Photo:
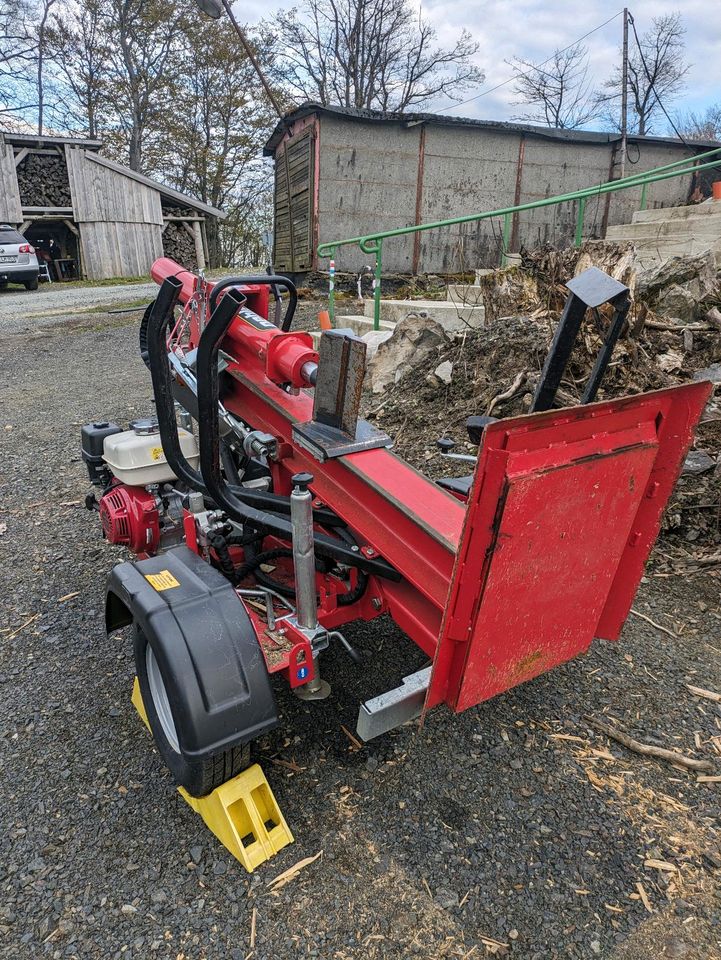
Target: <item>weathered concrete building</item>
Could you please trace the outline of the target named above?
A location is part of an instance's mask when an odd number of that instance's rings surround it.
[[[207,258],[206,217],[225,218],[225,213],[99,155],[102,142],[58,137],[43,137],[0,133],[0,221],[18,227],[31,243],[55,240],[65,261],[74,264],[74,273],[92,279],[147,275],[153,260],[165,254],[187,266],[205,266]]]
[[[306,103],[288,115],[286,125],[278,125],[265,147],[265,155],[275,157],[274,267],[279,271],[298,272],[327,267],[327,261],[318,261],[315,251],[319,243],[506,207],[577,190],[618,177],[619,134],[551,129],[521,124],[473,120],[426,114],[396,116]],[[383,270],[404,273],[452,273],[499,264],[502,244],[501,220],[489,220],[385,241],[383,251]],[[515,215],[509,250],[545,242],[572,243],[576,222],[576,203],[565,203]],[[676,140],[653,137],[629,138],[627,175],[676,161],[719,144],[695,144],[691,148]],[[639,203],[640,187],[587,201],[583,237],[604,237],[607,225],[628,222]],[[692,178],[686,175],[649,186],[649,208],[686,202]],[[354,245],[337,250],[337,269],[357,271],[371,259]],[[289,217],[288,180],[290,184],[292,218]]]

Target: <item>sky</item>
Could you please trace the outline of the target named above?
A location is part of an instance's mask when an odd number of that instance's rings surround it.
[[[440,43],[451,45],[465,26],[479,46],[476,62],[486,75],[483,85],[464,94],[465,100],[509,78],[513,74],[505,61],[515,56],[534,63],[541,63],[557,49],[571,44],[622,9],[599,0],[584,0],[572,3],[566,0],[455,0],[423,0],[421,8],[424,17],[435,26]],[[715,16],[709,0],[637,0],[629,9],[635,19],[639,36],[649,27],[653,17],[680,11],[686,28],[686,57],[691,66],[684,94],[668,109],[671,114],[680,109],[701,112],[712,103],[721,101],[721,18]],[[435,101],[427,109],[452,115],[495,120],[509,119],[523,109],[514,104],[513,83],[461,106],[455,106],[446,98]],[[622,16],[618,17],[583,41],[589,50],[591,74],[599,87],[618,61],[622,35]],[[268,0],[245,0],[234,8],[241,19],[252,23],[268,15]],[[660,128],[654,132],[662,135],[668,131]]]

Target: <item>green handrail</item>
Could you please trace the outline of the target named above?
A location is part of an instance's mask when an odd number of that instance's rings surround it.
[[[576,229],[574,241],[576,246],[581,244],[586,203],[587,199],[638,186],[642,186],[642,209],[645,209],[647,184],[698,172],[719,165],[718,158],[700,165],[699,161],[721,153],[721,146],[700,154],[660,166],[656,168],[618,180],[606,182],[569,193],[485,212],[421,224],[340,240],[321,243],[317,249],[318,256],[334,258],[337,247],[357,244],[362,252],[375,255],[374,284],[374,329],[379,329],[380,319],[382,265],[382,248],[384,240],[431,230],[494,218],[504,217],[502,261],[506,262],[511,233],[513,215],[526,211],[569,202],[578,202]],[[329,305],[330,319],[334,321],[334,298],[331,293]]]

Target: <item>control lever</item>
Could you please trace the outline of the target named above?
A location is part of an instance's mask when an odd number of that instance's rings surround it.
[[[455,446],[455,441],[450,438],[441,438],[436,441],[437,446],[440,450],[442,456],[452,459],[460,460],[466,462],[476,462],[477,457],[471,455],[452,453],[451,451]]]
[[[340,631],[333,631],[329,633],[329,640],[335,639],[339,641],[355,664],[357,665],[361,665],[363,661],[361,653],[354,647],[350,643]]]

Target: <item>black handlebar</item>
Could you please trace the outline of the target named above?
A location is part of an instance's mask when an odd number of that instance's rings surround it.
[[[174,276],[164,280],[150,313],[147,332],[148,355],[162,448],[168,464],[178,478],[190,488],[208,495],[209,491],[202,474],[193,468],[182,452],[175,414],[175,399],[166,343],[167,328],[174,315],[174,309],[183,285]],[[230,492],[250,507],[269,512],[265,517],[265,525],[272,526],[272,513],[290,515],[290,502],[288,497],[273,493],[253,490],[236,485],[227,485]],[[201,373],[198,365],[198,420],[200,437],[214,427],[219,432],[218,419],[217,360],[215,367],[216,389],[215,417],[207,413],[204,418],[200,406],[200,389]],[[217,312],[225,316],[225,330],[229,326],[237,311],[246,300],[241,291],[234,291],[226,306],[224,297]],[[328,508],[323,507],[314,509],[314,516],[317,522],[327,527],[342,527],[346,523]]]
[[[209,311],[211,315],[215,310],[220,292],[228,288],[249,284],[270,286],[276,296],[277,287],[285,287],[289,295],[289,304],[282,321],[279,326],[283,332],[289,332],[299,299],[296,286],[289,278],[279,275],[266,275],[233,276],[221,279],[215,283],[209,299]]]

